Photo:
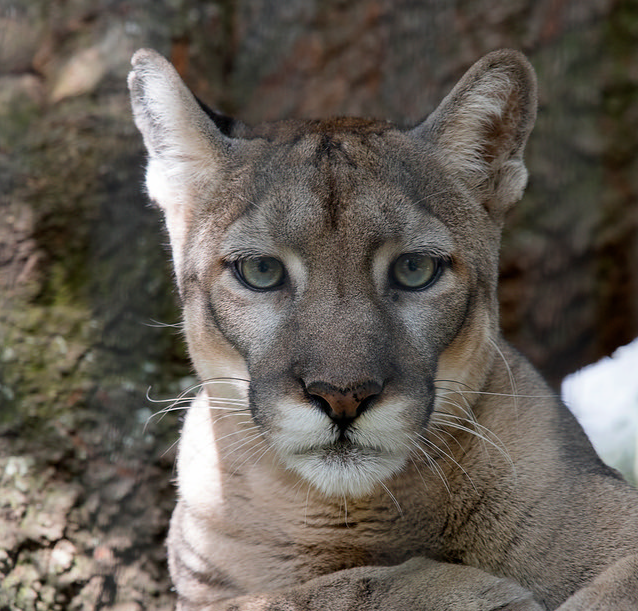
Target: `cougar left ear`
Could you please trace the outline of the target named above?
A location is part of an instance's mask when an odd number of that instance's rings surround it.
[[[149,158],[146,176],[146,183],[150,198],[162,208],[169,232],[177,276],[179,282],[184,243],[188,229],[192,222],[195,210],[203,195],[222,180],[230,148],[230,139],[223,134],[211,117],[211,111],[206,111],[186,86],[172,65],[162,56],[150,49],[141,49],[134,54],[128,81],[135,124],[142,134]]]
[[[527,172],[523,160],[523,150],[536,118],[537,96],[536,78],[532,66],[521,53],[511,50],[501,50],[490,53],[473,65],[435,111],[421,124],[412,130],[413,137],[433,143],[433,151],[444,168],[465,184],[467,188],[476,193],[492,216],[499,218],[521,197],[527,181]]]

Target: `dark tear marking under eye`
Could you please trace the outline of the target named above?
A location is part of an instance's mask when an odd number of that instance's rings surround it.
[[[454,333],[447,343],[445,347],[449,346],[455,338],[459,336],[463,330],[471,325],[477,299],[476,298],[476,290],[474,289],[469,291],[466,297],[460,324],[459,325]]]
[[[427,391],[428,401],[421,425],[426,431],[429,425],[431,417],[434,412],[436,395],[436,388],[435,383],[433,377],[427,376],[424,380],[425,385]]]
[[[235,337],[224,323],[224,319],[218,315],[214,307],[213,303],[209,300],[205,308],[205,321],[214,328],[221,332],[224,337],[240,354],[248,363],[248,351],[242,343],[235,341]]]

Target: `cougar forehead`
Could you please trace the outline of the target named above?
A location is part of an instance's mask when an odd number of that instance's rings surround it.
[[[333,270],[341,269],[345,263],[371,259],[374,251],[384,245],[395,244],[397,251],[431,249],[447,256],[461,245],[470,255],[472,238],[467,239],[467,228],[489,223],[483,210],[447,179],[437,162],[405,134],[386,122],[349,119],[327,121],[284,122],[259,128],[237,146],[237,155],[219,192],[207,197],[215,202],[200,207],[199,219],[194,224],[190,250],[198,254],[189,260],[197,265],[211,263],[200,258],[202,245],[208,243],[206,252],[232,256],[235,252],[273,255],[286,247],[311,260],[319,260],[326,269],[332,262],[341,261]],[[454,238],[456,233],[465,235],[462,245]]]

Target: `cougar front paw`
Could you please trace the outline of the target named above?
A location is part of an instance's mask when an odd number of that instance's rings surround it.
[[[366,580],[368,592],[373,592],[374,604],[370,607],[379,611],[411,609],[417,611],[543,611],[542,607],[534,600],[531,593],[513,581],[497,577],[472,567],[437,562],[423,558],[415,558],[395,567],[374,568],[372,573],[360,576]]]
[[[578,591],[559,607],[557,611],[636,611],[638,607],[638,554],[623,558],[615,563],[593,580],[590,584]]]

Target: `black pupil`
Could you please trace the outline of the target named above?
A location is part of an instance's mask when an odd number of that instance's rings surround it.
[[[260,259],[258,265],[258,271],[262,274],[267,274],[270,272],[271,268],[272,267],[270,262],[269,261],[265,259]]]
[[[412,272],[418,271],[420,259],[419,260],[415,257],[407,259],[407,266],[409,271]]]

